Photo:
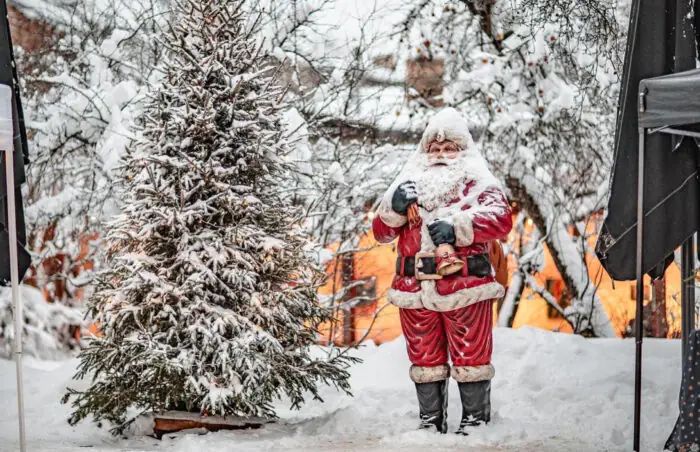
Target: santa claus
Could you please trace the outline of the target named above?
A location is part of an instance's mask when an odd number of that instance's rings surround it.
[[[499,181],[492,175],[471,136],[465,121],[455,109],[447,108],[432,117],[424,133],[418,149],[380,202],[373,224],[374,237],[383,244],[398,239],[398,256],[395,276],[388,297],[389,301],[400,308],[400,317],[411,363],[410,378],[415,382],[420,410],[421,428],[435,429],[444,434],[447,430],[447,388],[450,375],[457,381],[462,404],[462,417],[457,433],[468,434],[468,428],[490,422],[490,381],[494,376],[494,368],[491,364],[492,344],[492,301],[503,296],[505,288],[496,281],[489,257],[489,242],[505,238],[512,227],[511,211]],[[448,363],[448,351],[452,367]]]

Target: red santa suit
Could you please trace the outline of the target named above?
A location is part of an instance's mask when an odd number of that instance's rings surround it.
[[[506,238],[512,227],[510,207],[499,181],[493,176],[475,144],[464,121],[454,109],[446,109],[433,117],[424,134],[418,149],[380,203],[373,224],[374,237],[380,242],[387,243],[398,238],[398,252],[397,273],[387,296],[388,301],[400,308],[400,317],[411,363],[410,376],[416,384],[443,380],[451,376],[459,382],[476,382],[493,379],[494,369],[491,364],[492,344],[492,300],[504,296],[504,289],[495,279],[495,272],[488,262],[486,274],[471,275],[467,264],[460,273],[437,280],[424,279],[420,272],[422,256],[434,256],[436,248],[428,231],[428,225],[437,219],[450,223],[454,229],[456,251],[466,260],[488,259],[488,241]],[[415,181],[421,224],[411,228],[406,217],[392,210],[392,197],[398,186],[408,180]],[[436,166],[427,156],[428,145],[434,141],[450,140],[458,144],[461,150],[449,164]],[[408,277],[404,270],[406,262],[415,266],[414,275]],[[453,365],[451,370],[448,364],[448,351]]]

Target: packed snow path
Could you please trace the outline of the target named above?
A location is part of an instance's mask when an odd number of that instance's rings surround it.
[[[632,432],[634,341],[617,339],[589,340],[575,336],[523,328],[518,330],[496,329],[494,362],[497,372],[492,391],[493,419],[491,424],[468,437],[432,434],[415,430],[417,405],[413,386],[408,377],[408,363],[402,338],[378,348],[371,344],[357,352],[365,361],[354,369],[352,380],[355,398],[342,396],[329,389],[323,391],[326,403],[311,402],[300,411],[278,410],[282,421],[259,430],[197,434],[170,435],[159,441],[147,436],[147,428],[127,439],[112,438],[106,430],[86,422],[72,429],[66,422],[69,409],[58,402],[74,371],[76,361],[58,364],[29,361],[25,374],[28,438],[28,450],[52,452],[79,451],[261,451],[265,450],[384,451],[458,450],[467,451],[547,451],[590,452],[631,450]],[[680,341],[648,340],[645,345],[643,417],[643,451],[660,451],[673,426],[677,412],[677,397],[680,381]],[[14,363],[0,360],[0,452],[18,450]],[[460,409],[456,384],[452,381],[450,389],[449,425],[452,431],[458,426]]]

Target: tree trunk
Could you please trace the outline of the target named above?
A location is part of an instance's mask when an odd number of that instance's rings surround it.
[[[342,309],[342,321],[343,345],[349,345],[354,343],[354,334],[355,330],[354,325],[354,320],[351,306],[345,305]],[[355,280],[354,269],[354,252],[344,253],[341,259],[341,273],[342,287],[346,288],[352,284]],[[344,304],[355,298],[356,288],[351,288],[346,291],[342,300]]]
[[[668,334],[668,327],[666,317],[666,305],[665,300],[666,296],[665,283],[665,275],[661,279],[653,281],[653,286],[651,306],[651,331],[652,337],[659,338],[666,338]]]
[[[523,269],[519,269],[513,276],[501,306],[499,310],[497,322],[499,327],[507,327],[512,328],[513,324],[525,286],[524,282],[525,278]]]

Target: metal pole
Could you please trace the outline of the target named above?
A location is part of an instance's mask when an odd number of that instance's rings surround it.
[[[11,279],[14,317],[14,350],[16,366],[20,445],[20,452],[26,452],[25,435],[23,388],[22,363],[23,352],[22,347],[23,325],[22,303],[20,299],[19,290],[17,234],[17,228],[15,202],[14,169],[13,154],[10,150],[5,150],[5,156],[7,187],[8,211],[8,223],[10,250]]]
[[[23,322],[22,305],[19,292],[19,269],[17,239],[17,229],[14,170],[14,156],[11,138],[12,134],[11,95],[9,89],[6,85],[2,85],[2,91],[5,95],[3,100],[7,101],[5,107],[10,107],[9,112],[4,110],[4,116],[0,125],[0,133],[7,143],[2,146],[8,149],[0,149],[0,152],[4,151],[5,155],[6,182],[8,206],[8,224],[10,255],[10,263],[14,321],[14,352],[16,364],[19,428],[20,452],[26,452],[24,410],[22,364],[23,353],[22,348]]]
[[[643,317],[644,309],[643,305],[644,285],[643,262],[643,237],[644,215],[644,177],[645,155],[645,132],[644,128],[639,128],[638,182],[637,193],[637,231],[636,254],[636,285],[637,289],[636,298],[635,336],[636,344],[635,367],[635,388],[634,411],[634,442],[633,451],[640,452],[641,403],[642,363],[643,328]]]
[[[695,314],[694,267],[694,243],[693,236],[684,242],[681,247],[681,316],[682,338],[682,355],[684,359],[687,355],[688,343],[688,338],[694,329]]]

